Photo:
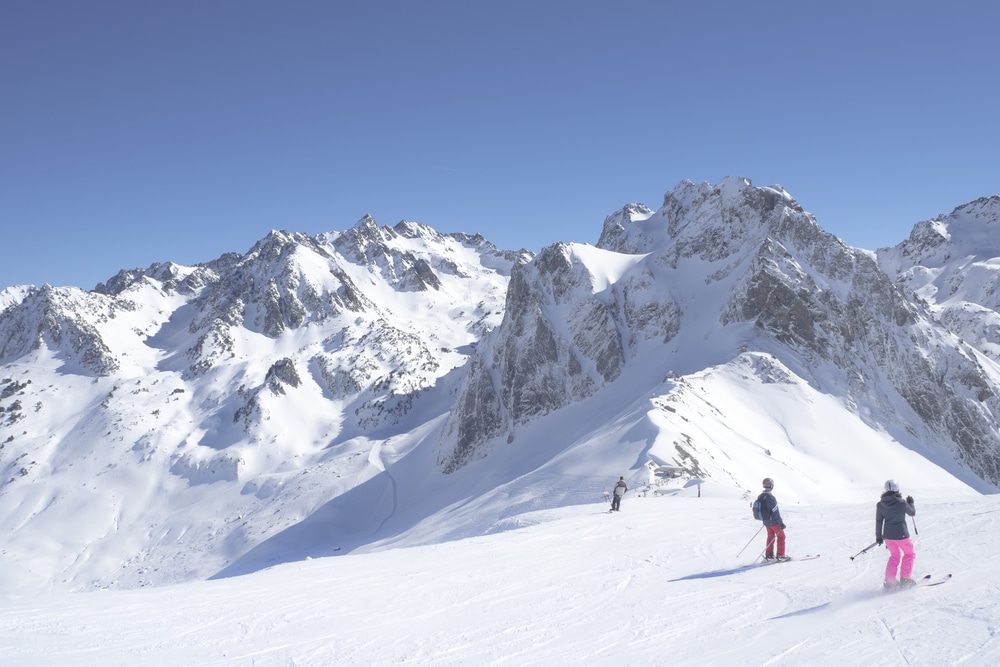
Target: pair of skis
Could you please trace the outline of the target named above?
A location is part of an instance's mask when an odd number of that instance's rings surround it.
[[[795,557],[790,557],[784,560],[772,559],[771,560],[763,559],[753,565],[768,565],[786,562],[810,560],[819,558],[820,554],[807,554],[807,555]]]
[[[915,585],[904,587],[898,586],[888,589],[889,592],[893,592],[905,590],[912,588],[925,587],[940,585],[946,583],[953,577],[951,573],[941,576],[937,576],[928,574],[916,580]]]
[[[937,576],[929,574],[917,579],[914,586],[906,587],[896,587],[888,590],[892,592],[904,590],[908,588],[928,587],[940,585],[949,582],[953,574],[949,574]],[[808,554],[804,556],[794,557],[784,560],[762,560],[754,565],[768,565],[793,561],[799,561],[816,559],[820,557],[820,554]]]
[[[950,580],[952,577],[951,573],[934,578],[934,575],[926,575],[918,581],[918,585],[925,586],[933,586],[943,584]]]

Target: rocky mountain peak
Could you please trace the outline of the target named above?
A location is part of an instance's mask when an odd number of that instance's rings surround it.
[[[89,373],[99,376],[109,376],[119,371],[121,365],[116,355],[102,337],[99,327],[115,317],[117,312],[135,308],[130,302],[113,301],[95,293],[88,293],[76,288],[58,288],[47,285],[29,289],[21,301],[0,313],[0,364],[38,353],[50,354],[63,360],[65,371]]]
[[[978,199],[955,209],[950,214],[917,223],[906,240],[891,248],[879,249],[876,253],[879,265],[905,293],[910,294],[928,307],[940,324],[990,358],[1000,360],[1000,266],[996,260],[1000,255],[1000,195]]]
[[[667,195],[658,212],[633,204],[608,217],[598,249],[610,254],[595,261],[593,250],[557,243],[512,274],[504,321],[479,349],[441,437],[439,461],[445,470],[455,470],[490,453],[499,439],[516,440],[515,431],[555,410],[607,390],[630,366],[652,367],[677,353],[684,331],[701,330],[703,344],[728,337],[725,331],[751,326],[753,333],[741,349],[783,350],[783,354],[812,366],[834,365],[852,379],[825,389],[884,407],[887,422],[900,420],[877,389],[860,378],[886,378],[889,386],[923,423],[929,437],[959,443],[959,457],[985,479],[1000,483],[1000,452],[990,443],[997,438],[995,423],[978,418],[987,404],[989,413],[1000,414],[994,383],[966,346],[941,334],[919,303],[910,302],[867,252],[851,249],[826,231],[781,186],[755,187],[745,178],[728,178],[716,185],[683,182]],[[618,271],[598,277],[595,266],[619,266]],[[912,351],[914,347],[940,350],[932,359]],[[720,363],[728,353],[719,349]]]
[[[667,250],[675,258],[696,256],[711,262],[759,246],[767,235],[788,233],[790,224],[816,227],[816,223],[781,186],[755,187],[747,178],[729,177],[716,185],[683,181],[665,195],[662,207],[656,213],[642,205],[632,204],[607,218],[598,246],[618,252],[637,254]]]
[[[927,481],[946,477],[952,488],[991,489],[1000,483],[1000,342],[992,245],[976,239],[995,236],[997,197],[978,200],[916,227],[907,247],[877,254],[848,247],[827,232],[780,186],[755,187],[747,178],[728,178],[716,184],[680,182],[656,210],[634,203],[607,217],[597,246],[558,242],[537,253],[499,250],[480,235],[444,234],[413,220],[382,228],[368,215],[349,230],[314,236],[275,229],[250,249],[191,267],[168,263],[120,272],[93,292],[49,286],[0,291],[0,516],[19,517],[4,550],[25,562],[54,564],[37,578],[46,586],[58,575],[70,587],[130,586],[238,571],[300,542],[322,554],[370,544],[373,538],[404,539],[415,521],[447,534],[460,514],[476,530],[493,525],[479,510],[582,502],[606,467],[643,474],[661,464],[733,494],[776,470],[819,495],[823,490],[798,464],[841,475],[844,489],[871,482],[871,466],[840,460],[839,437],[859,438],[881,464],[919,459]],[[847,424],[844,433],[788,433],[781,411],[824,412],[826,423]],[[84,514],[90,518],[74,544],[57,544],[37,558],[38,537]],[[416,515],[406,508],[416,494],[439,503],[440,516]],[[66,496],[41,504],[38,492],[54,481]],[[571,478],[586,490],[551,489],[550,480]],[[99,558],[77,559],[82,549],[100,549]],[[134,503],[135,489],[156,490]],[[178,556],[199,552],[198,564]]]

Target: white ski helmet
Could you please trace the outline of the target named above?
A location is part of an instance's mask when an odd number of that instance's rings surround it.
[[[890,479],[885,482],[884,487],[884,492],[888,492],[899,493],[899,485],[895,481]]]

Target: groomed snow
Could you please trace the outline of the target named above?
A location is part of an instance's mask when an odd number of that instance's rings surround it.
[[[123,312],[129,334],[109,325],[106,337],[117,345],[140,345],[120,377],[100,379],[70,373],[44,345],[5,369],[4,378],[18,387],[4,405],[10,415],[4,426],[6,484],[0,502],[8,537],[0,546],[0,666],[13,665],[855,665],[1000,665],[998,578],[991,567],[1000,501],[996,488],[973,475],[890,388],[851,395],[841,369],[812,362],[756,333],[751,324],[719,325],[737,276],[695,257],[664,265],[575,243],[569,250],[592,278],[576,296],[550,308],[567,310],[647,269],[628,286],[657,295],[654,284],[667,287],[684,323],[671,340],[639,337],[619,377],[596,394],[517,428],[482,458],[447,476],[437,466],[438,433],[461,375],[453,372],[502,316],[503,275],[464,269],[447,275],[480,274],[482,291],[442,274],[442,288],[416,304],[383,284],[372,291],[394,334],[384,340],[343,342],[318,325],[302,326],[275,339],[236,329],[233,361],[218,365],[206,381],[183,383],[181,317],[160,322],[151,312]],[[330,354],[331,370],[349,368],[350,355],[366,354],[375,374],[420,366],[412,359],[392,356],[397,341],[434,340],[420,391],[408,413],[367,431],[348,395],[332,391],[315,368],[298,368],[303,382],[260,395],[261,417],[248,432],[233,417],[247,403],[242,386],[259,389],[274,361],[316,348]],[[948,585],[886,596],[879,589],[885,550],[849,559],[873,540],[873,504],[887,476],[918,498],[918,573],[955,573]],[[820,559],[750,569],[764,544],[748,505],[764,475],[776,478],[792,554],[821,553]],[[620,514],[608,514],[601,495],[623,474],[633,488]],[[683,469],[685,477],[640,491],[660,465]],[[349,268],[357,285],[379,277],[366,265]],[[177,308],[158,296],[156,309]]]
[[[872,489],[871,503],[784,505],[790,554],[821,553],[820,559],[750,568],[765,542],[744,501],[713,497],[713,485],[704,486],[701,498],[691,485],[674,495],[628,493],[618,514],[610,514],[604,501],[523,515],[521,529],[446,543],[289,563],[242,577],[143,589],[4,599],[0,605],[0,663],[7,665],[134,665],[770,665],[994,665],[1000,663],[1000,608],[995,604],[1000,587],[992,562],[1000,512],[1000,497],[917,502],[917,573],[954,574],[952,582],[888,595],[879,589],[887,551],[877,548],[853,560],[849,559],[873,540],[873,508],[880,489]]]

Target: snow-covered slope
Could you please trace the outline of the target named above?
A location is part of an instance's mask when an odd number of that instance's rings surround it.
[[[7,306],[0,316],[0,512],[9,535],[4,544],[0,591],[137,585],[207,577],[263,539],[304,518],[330,498],[345,493],[382,471],[379,463],[370,459],[371,439],[406,432],[448,409],[449,378],[485,330],[499,322],[511,265],[530,254],[501,252],[479,236],[445,235],[410,221],[388,229],[366,217],[349,231],[315,238],[275,231],[244,255],[227,255],[203,266],[156,265],[145,270],[124,271],[93,292],[48,286],[5,291]]]
[[[827,233],[781,187],[757,188],[744,179],[731,178],[716,186],[685,183],[667,195],[659,212],[633,206],[608,218],[598,248],[558,245],[545,249],[534,261],[513,271],[503,324],[479,346],[442,435],[441,461],[447,471],[504,447],[546,446],[519,436],[525,425],[589,397],[631,411],[637,398],[666,403],[679,389],[673,379],[719,367],[757,376],[757,384],[786,383],[806,404],[805,387],[831,397],[843,406],[845,423],[860,421],[875,447],[885,437],[918,452],[967,482],[979,477],[995,485],[1000,479],[996,414],[1000,413],[998,368],[934,321],[919,303],[910,303],[865,251],[849,248]],[[756,484],[758,475],[734,466],[725,473],[744,487]],[[743,432],[743,439],[767,450],[776,434]],[[692,429],[674,412],[661,415],[685,436]],[[659,463],[680,465],[682,455],[661,451]],[[711,440],[690,439],[684,450],[715,445]]]
[[[993,359],[1000,359],[1000,195],[980,199],[955,209],[951,214],[919,223],[913,229],[909,238],[893,248],[878,249],[878,259],[881,267],[906,290],[925,302],[943,325]]]
[[[996,362],[937,321],[933,309],[900,288],[867,251],[849,248],[828,233],[780,186],[755,187],[747,179],[729,178],[716,185],[682,182],[655,211],[636,203],[608,217],[597,245],[555,244],[537,254],[501,252],[479,236],[445,235],[412,221],[382,228],[367,216],[349,230],[316,236],[275,231],[244,254],[228,254],[196,268],[167,264],[121,272],[91,293],[71,288],[11,288],[0,295],[0,512],[7,538],[0,552],[0,591],[11,593],[133,587],[249,574],[277,564],[335,555],[370,553],[498,533],[533,522],[532,512],[590,503],[620,475],[652,494],[678,484],[705,489],[740,513],[765,474],[779,480],[786,503],[860,502],[892,476],[927,498],[954,499],[995,491],[1000,477],[998,430],[1000,375]]]
[[[791,503],[780,483],[775,490],[788,523],[788,549],[791,554],[821,553],[820,559],[751,568],[765,542],[745,503],[717,497],[709,484],[698,498],[693,487],[674,495],[625,496],[620,513],[609,514],[603,501],[522,515],[513,530],[459,541],[291,563],[238,578],[125,591],[101,591],[27,599],[0,598],[0,661],[5,665],[38,665],[79,667],[189,665],[289,665],[319,667],[334,665],[669,665],[679,667],[722,665],[792,667],[991,665],[1000,664],[998,582],[993,563],[996,530],[1000,527],[1000,496],[945,501],[929,499],[904,484],[901,491],[917,495],[916,575],[953,573],[946,585],[887,594],[878,590],[888,552],[877,548],[850,560],[872,541],[874,505],[880,487],[868,490],[865,501],[845,502],[832,490],[823,504]],[[903,479],[912,470],[905,465],[898,469]]]

